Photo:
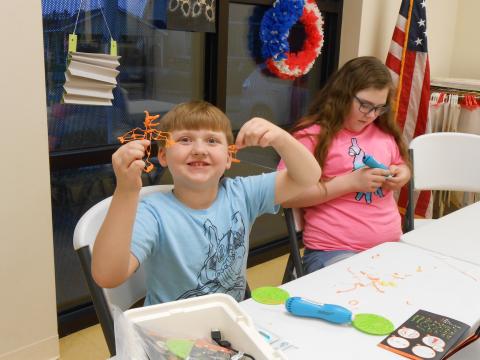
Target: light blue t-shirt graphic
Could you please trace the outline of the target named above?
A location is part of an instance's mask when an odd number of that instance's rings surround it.
[[[249,246],[249,234],[254,221],[259,216],[265,213],[276,213],[279,207],[274,205],[275,181],[276,172],[248,177],[224,178],[220,183],[216,200],[208,209],[196,210],[187,207],[176,198],[172,192],[152,194],[142,199],[139,204],[132,237],[131,251],[145,268],[147,276],[147,293],[145,305],[154,304],[219,292],[229,294],[239,301],[243,299],[246,285],[246,265]]]

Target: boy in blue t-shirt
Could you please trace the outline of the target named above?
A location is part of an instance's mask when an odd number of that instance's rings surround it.
[[[222,178],[224,171],[230,168],[232,159],[228,146],[234,143],[230,122],[221,110],[203,100],[177,105],[160,120],[159,130],[170,132],[175,143],[167,148],[161,146],[158,153],[159,164],[169,167],[175,188],[169,193],[156,193],[145,197],[139,203],[139,193],[142,186],[141,174],[145,164],[142,159],[149,144],[147,140],[134,141],[121,146],[112,157],[112,163],[117,180],[117,184],[108,213],[98,234],[93,248],[92,273],[95,280],[102,287],[116,287],[129,278],[140,264],[144,264],[147,276],[147,288],[146,305],[220,292],[229,294],[239,301],[243,299],[246,285],[246,268],[250,228],[260,214],[276,212],[279,204],[299,194],[303,189],[318,182],[321,172],[318,163],[306,148],[285,131],[264,119],[254,118],[245,123],[239,131],[235,144],[238,149],[250,146],[273,147],[285,162],[285,170],[250,177]]]

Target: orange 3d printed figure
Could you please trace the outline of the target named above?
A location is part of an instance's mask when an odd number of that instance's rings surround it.
[[[141,140],[145,139],[150,141],[155,140],[165,141],[165,147],[167,148],[175,144],[175,142],[171,137],[171,133],[158,130],[158,129],[153,128],[159,124],[153,121],[160,117],[160,115],[150,115],[148,111],[145,111],[144,129],[137,127],[118,137],[121,144],[136,140]],[[153,170],[154,166],[150,161],[151,151],[151,146],[148,146],[146,150],[145,166],[144,171],[148,173]],[[235,145],[229,145],[228,150],[232,157],[232,162],[241,162],[236,157],[237,149]]]
[[[170,147],[176,143],[171,138],[171,133],[165,132],[153,128],[159,124],[153,121],[157,119],[161,116],[159,115],[150,115],[148,111],[145,111],[144,129],[137,127],[118,137],[118,140],[123,144],[130,141],[147,139],[145,140],[160,140],[165,141],[165,147]],[[154,167],[150,160],[151,152],[151,145],[146,150],[146,154],[145,165],[144,172],[149,173]]]
[[[230,160],[234,163],[240,163],[240,160],[236,158],[236,155],[238,150],[236,146],[236,145],[233,144],[228,146],[228,150],[231,155],[232,159]]]

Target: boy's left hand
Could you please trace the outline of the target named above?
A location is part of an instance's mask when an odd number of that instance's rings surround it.
[[[390,165],[389,170],[391,176],[386,178],[386,180],[382,186],[385,189],[393,191],[396,191],[400,189],[409,181],[410,177],[410,171],[407,165],[403,164],[398,165]]]
[[[255,117],[246,122],[241,128],[237,136],[235,146],[239,149],[249,146],[256,146],[265,147],[278,145],[283,137],[289,133],[274,124],[262,118]]]

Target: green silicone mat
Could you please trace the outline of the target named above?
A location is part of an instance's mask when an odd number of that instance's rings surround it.
[[[288,292],[282,289],[275,287],[271,287],[268,286],[264,287],[260,287],[253,290],[251,295],[252,299],[258,302],[263,304],[274,305],[283,304],[290,296]]]
[[[380,315],[364,313],[360,313],[355,316],[351,324],[358,330],[371,335],[387,335],[391,333],[395,328],[392,322]]]

